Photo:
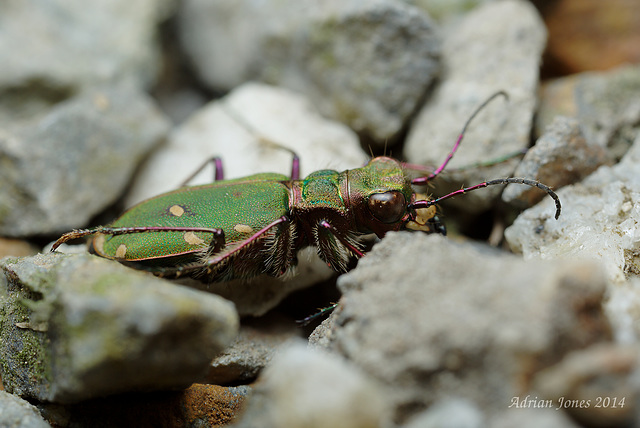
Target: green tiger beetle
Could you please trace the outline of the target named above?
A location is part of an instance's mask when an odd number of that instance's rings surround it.
[[[187,186],[146,200],[129,209],[109,226],[72,231],[61,236],[52,246],[54,252],[63,242],[94,234],[89,250],[98,255],[159,276],[173,278],[188,276],[207,282],[253,277],[263,273],[279,277],[297,265],[297,251],[307,246],[315,246],[320,257],[329,266],[340,273],[348,270],[364,253],[359,236],[373,233],[381,239],[388,231],[417,230],[427,233],[446,233],[436,213],[436,204],[454,196],[492,185],[515,183],[536,187],[548,193],[555,201],[557,219],[561,211],[560,199],[548,186],[532,180],[521,178],[503,178],[486,181],[433,199],[413,191],[413,185],[425,185],[443,171],[458,148],[470,122],[491,100],[507,94],[499,91],[480,105],[467,121],[451,151],[443,163],[431,173],[424,167],[421,177],[411,179],[407,172],[417,167],[384,156],[372,158],[364,167],[344,171],[320,170],[300,179],[299,157],[293,153],[291,176],[274,173],[261,173],[238,179],[224,180],[221,160],[214,157],[215,178],[213,183],[195,186]]]

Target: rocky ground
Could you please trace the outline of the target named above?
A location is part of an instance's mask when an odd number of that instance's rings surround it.
[[[489,1],[371,0],[332,1],[158,0],[83,2],[36,0],[0,3],[0,258],[0,366],[0,425],[27,427],[129,426],[268,427],[624,427],[640,425],[640,47],[639,6],[634,0]],[[459,151],[433,186],[416,190],[438,196],[488,179],[515,176],[541,181],[558,191],[563,213],[556,221],[553,201],[540,190],[515,184],[487,188],[441,203],[438,214],[448,226],[448,237],[405,232],[389,233],[350,272],[338,276],[307,249],[295,276],[209,284],[166,280],[88,254],[84,245],[65,245],[52,254],[49,243],[68,230],[109,223],[130,205],[176,187],[211,156],[222,156],[227,179],[259,172],[290,173],[292,155],[269,142],[292,148],[301,158],[302,176],[317,170],[359,168],[373,155],[387,154],[412,164],[436,167],[445,159],[467,119],[482,102],[500,90],[509,96],[495,99],[471,122]],[[305,327],[295,323],[337,300],[337,309]],[[212,172],[205,168],[190,184],[211,182]]]

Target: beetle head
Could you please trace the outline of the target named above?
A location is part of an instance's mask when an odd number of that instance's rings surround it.
[[[362,168],[349,170],[349,199],[352,207],[355,211],[356,223],[360,232],[368,233],[373,232],[379,237],[383,236],[389,231],[408,229],[443,233],[443,228],[435,215],[435,207],[421,208],[417,210],[410,208],[415,201],[424,199],[424,195],[417,195],[412,191],[411,181],[405,174],[402,164],[397,160],[387,157],[376,157]]]

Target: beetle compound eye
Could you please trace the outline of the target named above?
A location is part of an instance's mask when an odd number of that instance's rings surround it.
[[[374,217],[384,223],[393,223],[399,221],[403,216],[405,212],[405,198],[403,194],[397,191],[390,191],[388,192],[371,194],[368,200],[368,206],[369,210]]]

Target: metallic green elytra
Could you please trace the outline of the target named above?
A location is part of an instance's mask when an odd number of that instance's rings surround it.
[[[151,198],[134,206],[108,226],[68,232],[55,242],[52,251],[64,242],[84,236],[95,235],[90,244],[91,251],[100,256],[118,261],[134,268],[149,271],[161,276],[175,277],[186,275],[206,281],[214,281],[252,277],[260,274],[283,275],[297,264],[297,251],[308,246],[315,246],[319,255],[329,266],[338,271],[347,271],[364,254],[358,237],[372,233],[382,238],[388,231],[417,230],[427,233],[446,233],[437,216],[434,206],[443,199],[491,185],[517,183],[537,187],[547,192],[556,202],[556,219],[561,210],[559,198],[549,187],[535,181],[519,178],[501,178],[461,189],[439,198],[431,199],[413,190],[413,185],[423,185],[442,171],[459,146],[469,119],[446,161],[435,170],[422,169],[423,176],[411,179],[408,172],[417,168],[388,157],[376,157],[363,167],[344,171],[321,170],[299,179],[299,158],[294,154],[291,176],[266,172],[239,179],[223,180],[221,160],[215,157],[216,181],[210,184],[185,187]],[[485,105],[499,93],[485,102],[471,118]]]

